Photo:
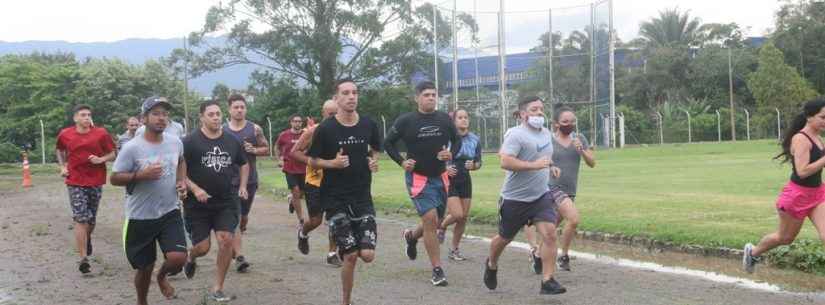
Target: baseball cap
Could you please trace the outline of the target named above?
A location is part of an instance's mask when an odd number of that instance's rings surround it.
[[[172,106],[165,97],[155,96],[147,97],[143,102],[141,109],[141,114],[145,115],[154,107],[160,104],[163,104],[167,110],[171,110]]]

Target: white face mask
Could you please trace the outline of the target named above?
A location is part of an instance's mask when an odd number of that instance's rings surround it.
[[[530,126],[537,129],[541,129],[544,125],[545,124],[545,120],[544,116],[529,116],[527,122]]]

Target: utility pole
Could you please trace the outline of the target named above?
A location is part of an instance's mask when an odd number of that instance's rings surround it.
[[[731,46],[728,46],[728,55],[729,77],[729,96],[730,106],[731,128],[731,137],[732,141],[736,142],[736,136],[735,115],[735,110],[733,92],[733,77],[732,72],[733,74],[732,63],[732,50]]]

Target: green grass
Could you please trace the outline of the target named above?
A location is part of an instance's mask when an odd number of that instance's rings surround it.
[[[733,143],[680,144],[597,151],[597,166],[593,170],[582,164],[577,202],[582,218],[581,229],[585,230],[643,236],[676,243],[709,246],[741,247],[745,242],[754,242],[777,227],[774,204],[776,197],[789,176],[789,166],[770,159],[779,151],[775,141],[754,141]],[[484,155],[484,168],[473,174],[474,188],[474,199],[471,217],[478,223],[496,223],[497,201],[503,176],[496,154]],[[377,207],[392,211],[401,206],[412,209],[405,191],[401,169],[385,157],[373,181],[373,194]],[[264,182],[269,188],[285,189],[284,176],[275,170],[272,162],[268,160],[262,165]],[[805,224],[799,238],[818,239],[812,225]]]

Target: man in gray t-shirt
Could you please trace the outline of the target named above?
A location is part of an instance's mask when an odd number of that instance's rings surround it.
[[[163,133],[173,135],[181,139],[186,136],[183,125],[174,121],[173,122],[170,118],[169,122]],[[135,133],[135,138],[142,136],[145,131],[145,125],[139,127]]]
[[[123,234],[125,251],[128,261],[137,273],[134,279],[137,292],[137,304],[147,304],[147,297],[156,258],[158,244],[166,259],[157,274],[156,281],[163,295],[168,298],[174,297],[175,291],[167,279],[168,275],[180,272],[187,258],[186,241],[181,214],[177,204],[179,197],[186,195],[186,167],[183,158],[183,146],[180,138],[164,132],[169,122],[168,117],[171,106],[165,98],[153,96],[144,100],[142,111],[145,121],[145,132],[129,141],[123,146],[114,163],[110,181],[114,185],[127,187],[126,212],[126,223]]]
[[[569,198],[557,188],[552,189],[548,187],[549,175],[559,176],[559,170],[553,166],[552,160],[553,148],[548,129],[544,127],[545,121],[543,102],[539,97],[526,97],[519,102],[518,107],[521,124],[507,131],[499,153],[501,160],[501,167],[506,170],[506,177],[501,191],[499,233],[491,240],[490,255],[485,263],[484,282],[487,288],[492,290],[497,287],[497,265],[498,259],[506,247],[522,227],[528,224],[535,224],[545,242],[540,251],[543,261],[555,262],[556,252],[556,236],[557,206]],[[567,291],[553,277],[555,264],[545,264],[542,271],[541,294],[560,294]]]

